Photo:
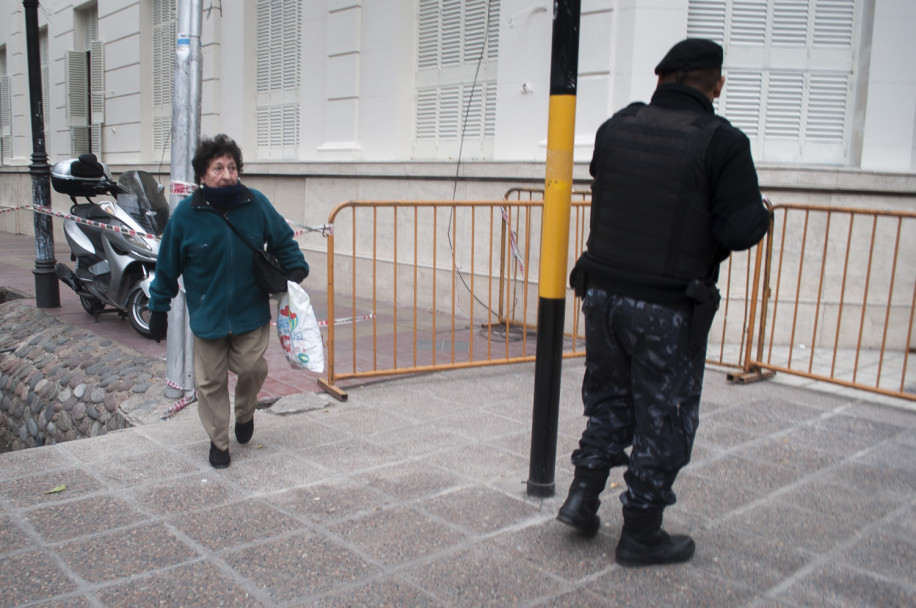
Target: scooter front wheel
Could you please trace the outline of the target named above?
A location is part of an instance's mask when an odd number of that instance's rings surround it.
[[[146,337],[150,337],[149,323],[151,314],[148,308],[149,299],[145,294],[140,286],[136,285],[131,291],[127,300],[128,317],[132,326],[137,332]]]

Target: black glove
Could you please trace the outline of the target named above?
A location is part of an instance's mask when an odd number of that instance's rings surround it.
[[[149,324],[150,337],[158,343],[163,339],[166,338],[168,325],[168,312],[153,311],[151,312]]]
[[[309,273],[308,268],[298,267],[289,271],[288,276],[288,280],[295,283],[300,283],[307,277]]]

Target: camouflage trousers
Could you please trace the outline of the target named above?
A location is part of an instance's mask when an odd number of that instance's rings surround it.
[[[583,312],[585,317],[586,365],[582,393],[587,426],[572,457],[572,464],[578,468],[607,470],[614,466],[628,466],[624,476],[628,489],[619,496],[623,505],[639,509],[667,507],[676,501],[672,486],[678,473],[689,461],[698,424],[698,413],[705,362],[705,346],[698,352],[688,353],[689,328],[692,314],[690,305],[661,305],[612,294],[590,286],[583,301]]]

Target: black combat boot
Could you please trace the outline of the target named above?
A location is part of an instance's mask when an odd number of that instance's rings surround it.
[[[689,536],[683,535],[670,536],[661,529],[663,511],[656,509],[643,510],[623,507],[623,516],[624,522],[619,542],[616,548],[616,562],[623,566],[639,566],[680,563],[687,561],[694,555],[695,543]]]
[[[557,516],[558,520],[577,529],[580,533],[586,536],[594,536],[600,528],[600,519],[597,514],[600,504],[599,496],[604,489],[609,474],[608,470],[585,469],[576,467],[574,479],[570,487],[568,495]]]

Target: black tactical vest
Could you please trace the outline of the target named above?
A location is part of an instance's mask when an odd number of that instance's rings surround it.
[[[711,276],[715,268],[716,245],[712,236],[709,187],[704,166],[709,142],[719,123],[713,115],[640,105],[618,112],[596,145],[589,239],[587,245],[589,256],[597,262],[632,275],[687,281]]]

